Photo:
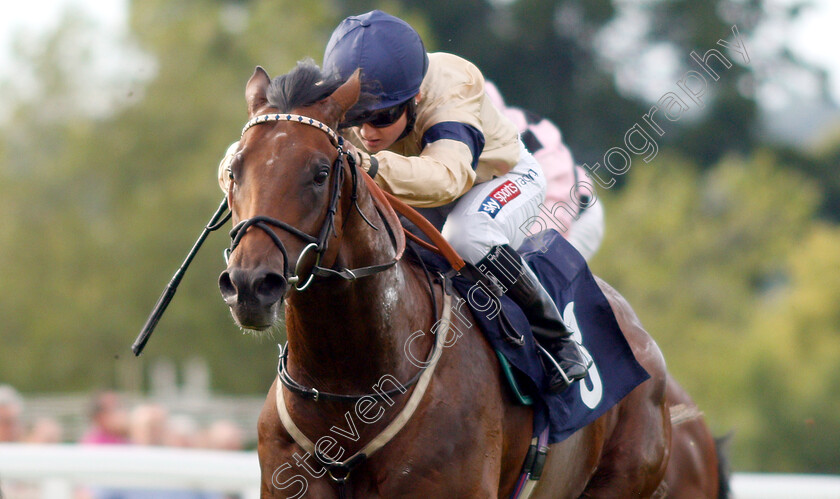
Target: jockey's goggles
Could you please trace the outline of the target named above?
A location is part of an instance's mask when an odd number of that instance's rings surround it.
[[[360,126],[364,124],[368,124],[376,128],[382,128],[390,126],[397,122],[402,116],[413,100],[413,98],[398,105],[375,111],[363,113],[349,123],[348,126]]]

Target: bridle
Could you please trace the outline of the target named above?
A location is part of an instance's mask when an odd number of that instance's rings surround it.
[[[396,249],[395,257],[390,262],[353,269],[344,268],[337,270],[319,266],[331,234],[335,234],[335,221],[344,173],[343,163],[347,161],[352,178],[351,203],[368,225],[378,230],[364,215],[357,203],[358,166],[352,155],[344,150],[344,140],[325,124],[308,117],[292,114],[266,114],[257,116],[246,123],[242,135],[253,126],[263,123],[281,121],[295,122],[318,128],[328,135],[338,154],[332,166],[332,178],[330,199],[326,216],[317,237],[279,220],[261,215],[240,221],[230,232],[232,240],[230,248],[226,252],[226,259],[236,248],[251,227],[257,227],[267,233],[284,257],[284,278],[299,291],[305,290],[316,277],[338,277],[349,280],[376,274],[394,266],[400,259],[405,248],[405,239],[397,237],[382,210],[391,210],[392,217],[396,220],[396,214],[369,178],[365,177],[373,201]],[[278,380],[292,392],[315,401],[356,402],[364,397],[376,400],[405,393],[410,386],[417,385],[398,415],[374,438],[347,460],[339,461],[324,456],[315,445],[295,424],[286,406],[282,387],[276,388],[276,406],[283,426],[301,448],[318,456],[328,471],[330,477],[338,486],[340,497],[344,498],[350,495],[349,477],[352,470],[389,442],[411,418],[422,399],[440,358],[450,323],[451,307],[451,294],[444,293],[443,317],[438,322],[437,307],[431,277],[426,269],[437,326],[436,337],[425,363],[412,379],[396,388],[375,394],[351,395],[324,393],[300,384],[289,375],[285,362],[288,354],[288,346],[282,349],[278,371]],[[288,277],[288,253],[278,235],[272,230],[272,226],[282,229],[307,243],[297,261],[294,276]],[[300,285],[301,262],[308,251],[316,252],[316,261],[304,283]]]
[[[364,221],[375,230],[379,229],[370,222],[358,206],[357,192],[358,184],[358,168],[354,156],[344,149],[344,138],[340,136],[326,124],[312,118],[295,114],[276,113],[258,115],[247,122],[242,130],[242,136],[253,126],[269,122],[287,121],[315,127],[327,134],[337,153],[331,169],[331,191],[327,213],[317,237],[311,235],[285,222],[261,214],[241,221],[230,230],[231,245],[225,252],[226,263],[251,226],[262,229],[272,240],[283,256],[283,277],[299,291],[303,291],[310,286],[315,277],[336,277],[348,280],[353,280],[378,273],[393,267],[400,259],[403,251],[396,242],[394,231],[382,216],[386,227],[397,250],[395,257],[390,262],[352,269],[346,268],[334,269],[321,266],[320,262],[326,250],[330,235],[337,235],[335,227],[335,219],[341,194],[341,188],[344,178],[343,161],[347,161],[352,178],[351,202]],[[289,276],[288,253],[283,243],[271,226],[284,230],[307,243],[295,264],[294,275]],[[300,274],[304,257],[310,252],[315,252],[315,261],[308,276],[303,282]]]
[[[351,199],[353,205],[365,222],[374,229],[379,230],[364,215],[357,203],[358,168],[352,155],[344,151],[344,139],[326,125],[314,119],[300,115],[279,113],[259,115],[248,121],[242,131],[242,136],[250,128],[261,123],[283,121],[296,122],[317,128],[326,133],[338,153],[332,167],[332,190],[328,212],[318,236],[314,237],[286,223],[267,216],[260,215],[240,222],[230,231],[231,245],[224,253],[226,263],[251,226],[264,230],[284,256],[284,279],[299,291],[305,290],[317,276],[326,277],[338,277],[349,280],[375,274],[394,266],[401,258],[405,248],[405,238],[396,236],[401,232],[395,232],[382,210],[388,210],[395,220],[397,216],[389,203],[393,203],[373,181],[371,177],[363,175],[373,199],[374,204],[397,250],[391,262],[354,269],[342,268],[337,270],[323,267],[319,265],[326,248],[329,235],[335,233],[334,220],[337,209],[344,172],[342,159],[346,158],[353,181]],[[171,301],[187,269],[209,234],[225,225],[232,215],[226,195],[222,200],[218,208],[163,291],[132,346],[132,350],[137,357],[141,354],[163,314]],[[280,228],[307,242],[295,266],[295,276],[288,276],[288,252],[271,226]],[[300,284],[301,261],[310,250],[316,253],[315,264],[304,283]]]

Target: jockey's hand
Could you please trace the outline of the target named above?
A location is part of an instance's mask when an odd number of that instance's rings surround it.
[[[364,152],[362,152],[351,143],[349,141],[345,141],[344,147],[348,155],[352,156],[356,160],[356,164],[364,171],[368,173],[373,178],[375,178],[378,170],[378,161],[374,156]]]
[[[362,161],[362,157],[358,149],[349,141],[345,139],[343,146],[349,156],[352,156],[356,162],[357,165],[361,165]]]

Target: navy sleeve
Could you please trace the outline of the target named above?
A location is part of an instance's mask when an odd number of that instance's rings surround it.
[[[472,160],[471,165],[474,171],[477,166],[479,157],[483,150],[485,143],[485,139],[483,133],[474,127],[464,123],[451,121],[438,123],[429,128],[424,134],[422,138],[422,145],[423,147],[432,142],[443,139],[449,139],[459,141],[465,144],[470,148],[472,155]]]

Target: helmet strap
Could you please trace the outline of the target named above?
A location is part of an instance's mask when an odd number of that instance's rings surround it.
[[[409,101],[406,110],[406,119],[407,117],[406,125],[402,133],[399,137],[395,142],[401,140],[413,131],[417,116],[416,112],[417,102],[413,96]]]

